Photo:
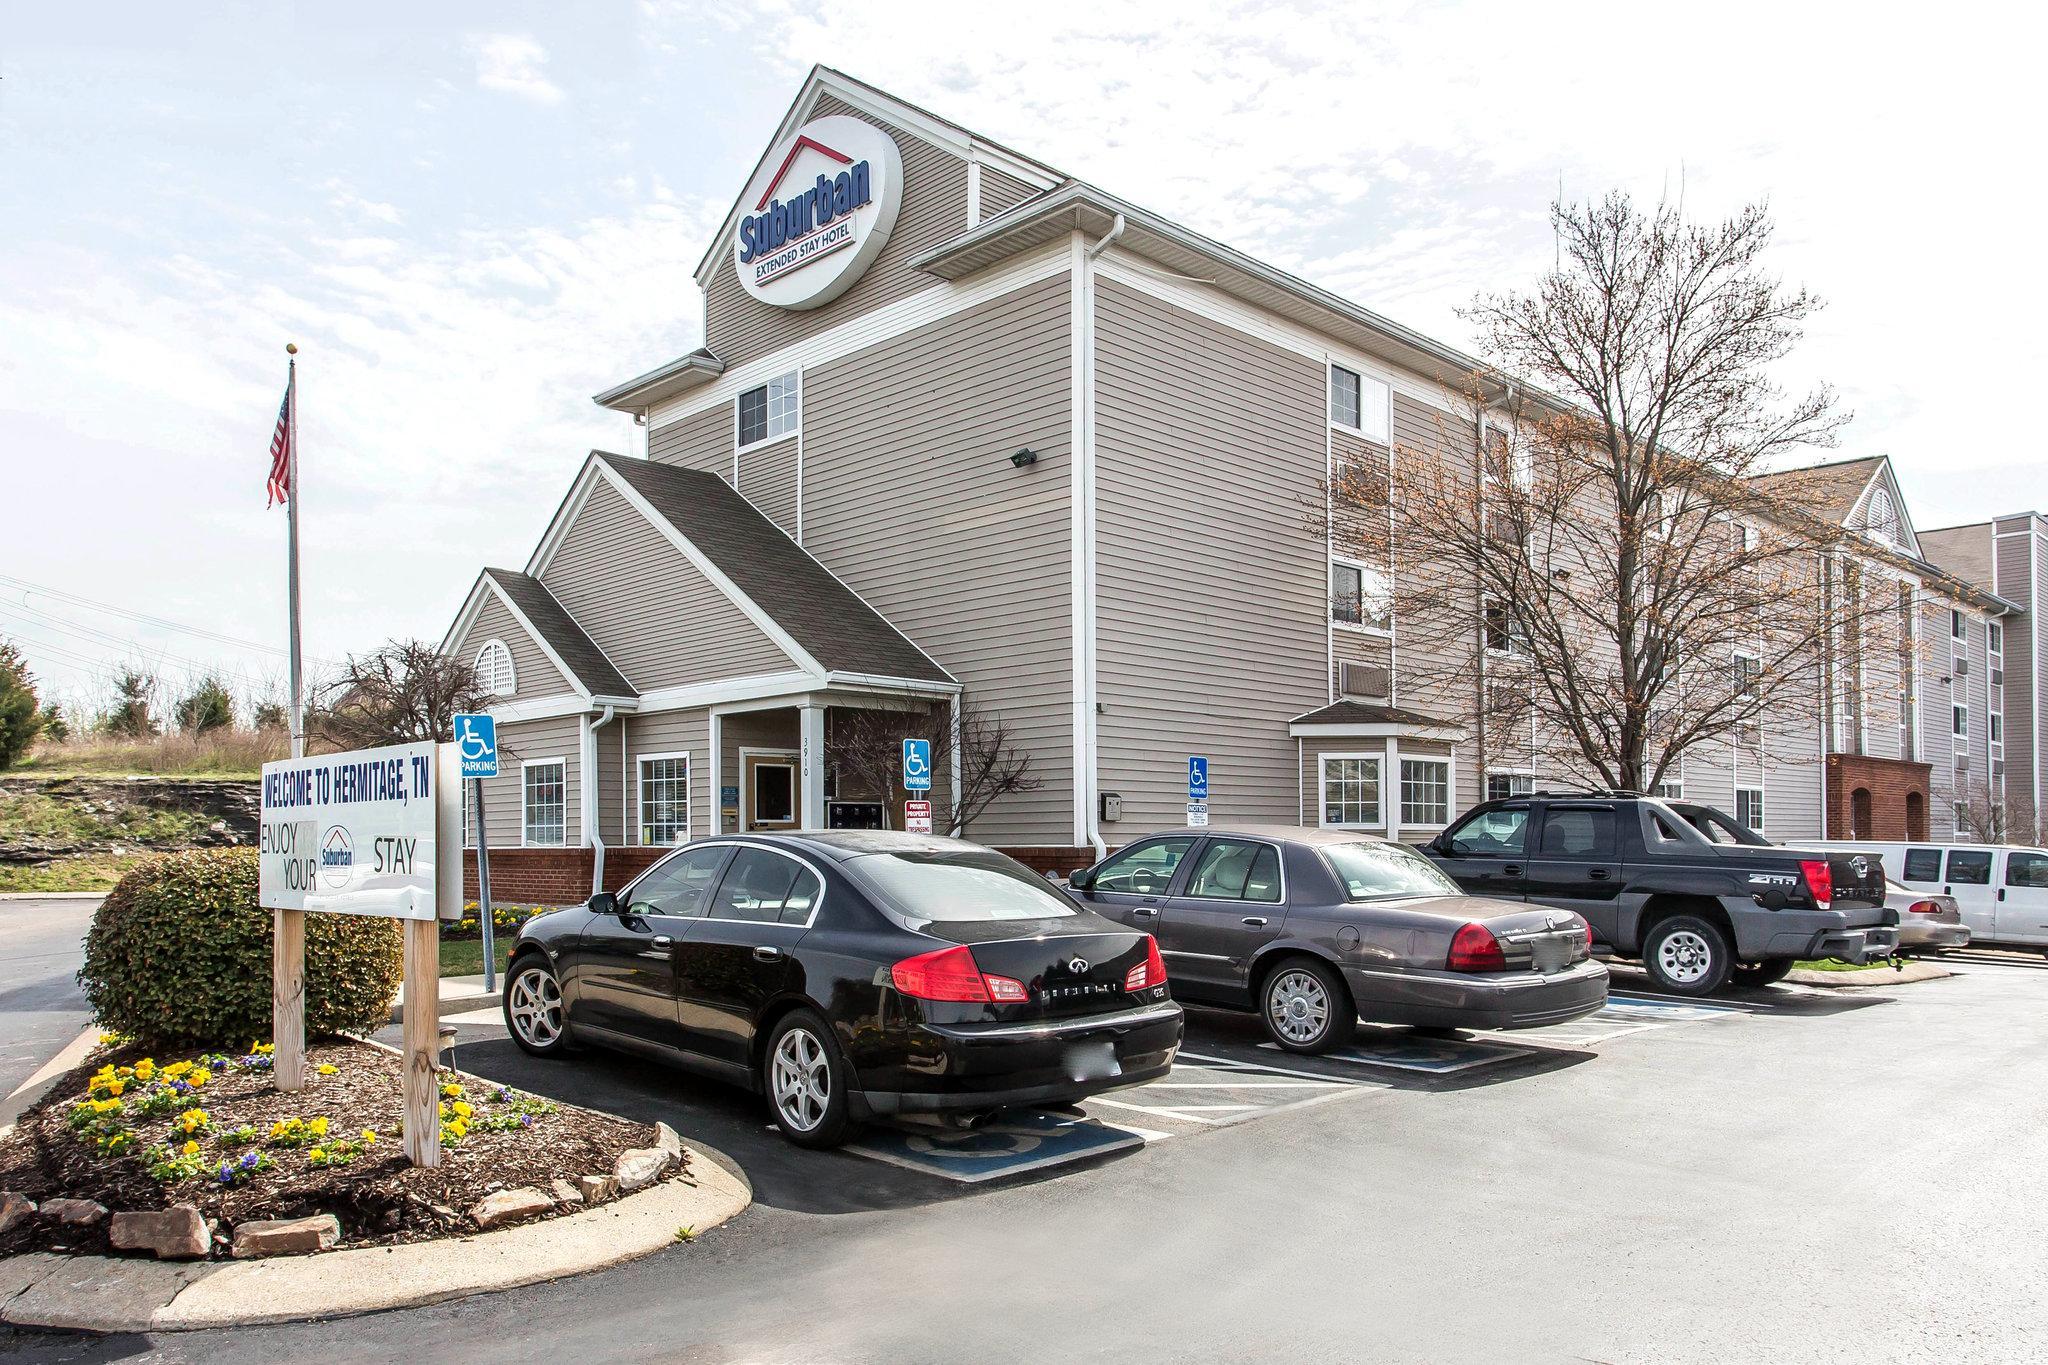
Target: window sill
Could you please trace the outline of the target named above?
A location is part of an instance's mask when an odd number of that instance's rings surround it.
[[[772,436],[764,437],[754,441],[745,443],[735,442],[735,452],[740,453],[753,452],[788,441],[794,440],[802,434],[800,428]]]
[[[1350,634],[1361,635],[1371,638],[1393,640],[1396,633],[1392,627],[1383,628],[1364,624],[1332,619],[1331,624],[1332,628]]]

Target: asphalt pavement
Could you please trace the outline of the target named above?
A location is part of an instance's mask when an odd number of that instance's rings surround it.
[[[0,1098],[10,1094],[75,1037],[91,1018],[91,1012],[74,976],[82,960],[84,937],[98,900],[36,898],[32,899],[0,899]]]
[[[1617,972],[1617,1008],[1575,1030],[1425,1046],[1369,1031],[1349,1060],[1295,1059],[1264,1050],[1250,1021],[1209,1011],[1191,1014],[1186,1076],[1113,1096],[1148,1113],[1085,1107],[1078,1124],[1129,1122],[1144,1140],[1003,1179],[969,1182],[861,1152],[807,1153],[783,1144],[749,1097],[646,1062],[596,1053],[544,1064],[516,1052],[486,1015],[459,1019],[463,1068],[671,1125],[733,1158],[756,1185],[756,1207],[711,1235],[595,1276],[356,1320],[157,1338],[0,1337],[0,1358],[59,1361],[653,1360],[708,1362],[1105,1360],[1696,1361],[2010,1361],[2048,1357],[2038,1289],[2048,1275],[2048,1207],[2037,1197],[2048,1123],[2048,965],[2036,958],[1964,963],[1950,980],[1856,992],[1780,987],[1716,998],[1710,1010],[1654,996],[1638,973]]]

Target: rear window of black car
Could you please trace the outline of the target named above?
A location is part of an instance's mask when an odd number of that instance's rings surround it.
[[[877,853],[852,859],[847,865],[879,895],[885,908],[919,921],[954,922],[1042,919],[1075,915],[1078,907],[1030,870],[1000,854],[985,851],[933,853],[910,851]]]
[[[1457,885],[1426,858],[1403,845],[1360,842],[1324,845],[1321,850],[1344,890],[1347,902],[1389,897],[1462,895]]]

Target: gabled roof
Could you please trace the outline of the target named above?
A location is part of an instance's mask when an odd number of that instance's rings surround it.
[[[1872,455],[1792,468],[1755,476],[1753,482],[1769,490],[1782,493],[1798,492],[1798,501],[1817,514],[1825,516],[1837,524],[1845,524],[1862,499],[1878,469],[1887,463],[1886,457]]]
[[[1333,735],[1342,729],[1374,734],[1401,734],[1424,738],[1459,739],[1464,737],[1464,730],[1452,722],[1389,705],[1342,700],[1296,717],[1289,722],[1291,735],[1316,734]]]
[[[487,568],[482,572],[503,594],[519,618],[560,663],[580,690],[597,697],[635,697],[634,687],[543,584],[525,573],[501,568]]]
[[[747,607],[752,606],[828,675],[851,681],[899,681],[951,685],[954,678],[716,474],[595,451],[591,459],[627,485],[642,503],[694,549]]]

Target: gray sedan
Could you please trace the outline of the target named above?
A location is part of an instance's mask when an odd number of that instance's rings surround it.
[[[1607,969],[1590,957],[1588,925],[1569,911],[1467,896],[1427,859],[1403,845],[1359,832],[1242,828],[1174,831],[1143,837],[1069,879],[1070,893],[1095,912],[1156,935],[1174,996],[1181,1000],[1257,1011],[1277,1045],[1300,1054],[1326,1051],[1347,1042],[1358,1020],[1435,1029],[1520,1029],[1565,1022],[1600,1009],[1607,1000]]]
[[[1969,946],[1972,931],[1962,923],[1958,902],[1951,896],[1914,890],[1886,877],[1886,906],[1899,930],[1899,951],[1906,956]]]

